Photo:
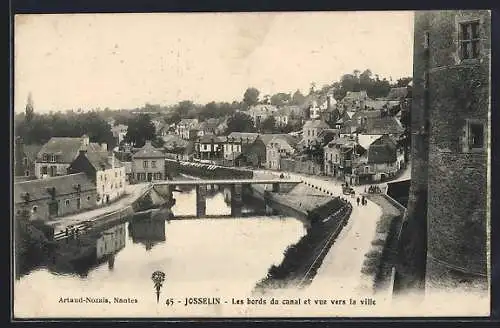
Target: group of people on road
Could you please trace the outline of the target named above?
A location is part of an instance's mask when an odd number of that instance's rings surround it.
[[[359,198],[361,197],[357,197],[357,205],[359,206],[361,202],[362,207],[363,206],[367,205],[367,201],[364,195],[363,195],[361,199]]]
[[[381,191],[380,187],[376,185],[372,185],[368,187],[368,191],[366,187],[365,188],[365,192],[372,193],[380,193]]]

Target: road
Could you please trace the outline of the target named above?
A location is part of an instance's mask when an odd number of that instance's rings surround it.
[[[324,286],[332,286],[332,292],[347,294],[351,293],[370,292],[372,285],[370,278],[361,273],[365,256],[372,248],[371,242],[375,239],[377,223],[382,218],[382,209],[371,200],[364,206],[358,206],[354,198],[342,194],[342,182],[329,177],[311,176],[300,174],[289,173],[290,178],[301,179],[306,185],[317,187],[325,193],[331,193],[348,199],[353,204],[353,211],[347,225],[339,235],[325,257],[316,275],[308,289],[312,291],[316,290],[319,292],[324,291]],[[390,182],[405,180],[410,178],[411,167],[409,165],[402,173],[400,177]],[[258,170],[260,174],[280,176],[281,172],[275,172],[264,170]],[[357,196],[363,193],[366,186],[353,186]],[[387,183],[378,184],[382,191],[386,191]]]
[[[76,225],[87,220],[91,220],[96,217],[111,213],[127,207],[133,203],[138,197],[144,191],[149,187],[149,183],[140,183],[142,184],[127,185],[125,188],[126,195],[115,202],[107,206],[97,208],[93,210],[78,213],[71,215],[60,217],[55,220],[52,220],[46,223],[54,228],[54,234],[63,231],[69,226]]]

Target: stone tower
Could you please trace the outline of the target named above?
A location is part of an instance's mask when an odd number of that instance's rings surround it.
[[[413,99],[411,108],[412,178],[407,213],[404,219],[399,248],[399,262],[396,270],[395,291],[414,289],[456,287],[477,282],[485,283],[487,275],[487,209],[489,205],[488,177],[490,88],[491,22],[489,11],[458,11],[427,11],[415,13],[414,41]]]

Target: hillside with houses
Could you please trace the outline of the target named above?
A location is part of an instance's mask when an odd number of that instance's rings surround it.
[[[54,217],[108,204],[126,194],[126,185],[172,178],[165,165],[166,160],[190,161],[233,167],[239,167],[326,176],[352,185],[385,181],[395,178],[409,163],[408,121],[411,98],[411,79],[401,79],[390,88],[387,80],[371,79],[371,84],[366,82],[365,72],[359,76],[358,83],[347,92],[352,75],[344,75],[340,82],[316,90],[313,84],[309,94],[304,96],[298,90],[293,94],[280,93],[260,99],[258,89],[248,88],[241,103],[212,103],[202,106],[186,101],[170,107],[147,105],[143,108],[130,111],[92,110],[86,113],[70,111],[63,113],[37,114],[30,95],[26,112],[18,116],[16,122],[15,172],[16,186],[29,190],[32,183],[40,190],[48,190],[58,185],[71,184],[77,178],[86,182],[77,184],[63,201],[54,199],[54,205],[44,213],[43,217]],[[82,201],[77,185],[93,186],[85,191],[86,198]],[[364,86],[368,90],[358,90]]]

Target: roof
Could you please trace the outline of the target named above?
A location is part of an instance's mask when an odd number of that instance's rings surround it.
[[[204,135],[197,140],[198,142],[203,144],[216,143],[222,143],[226,140],[224,138],[212,135]]]
[[[37,200],[51,197],[46,188],[52,188],[53,186],[56,190],[56,195],[70,194],[75,192],[75,186],[80,185],[82,192],[96,190],[96,186],[92,182],[84,173],[75,173],[77,174],[72,174],[60,176],[15,183],[14,186],[14,202],[17,204],[25,201],[23,197],[28,192],[31,200]]]
[[[363,91],[353,92],[355,91],[347,91],[346,95],[344,98],[344,99],[349,100],[357,100],[366,99],[368,98],[367,93],[364,89]]]
[[[275,135],[268,143],[275,140],[279,139],[284,141],[288,143],[292,148],[296,148],[296,147],[299,142],[300,141],[296,138],[288,134],[277,134],[279,135]],[[267,147],[267,144],[266,145]]]
[[[303,127],[304,128],[323,128],[325,129],[330,128],[329,125],[322,120],[309,120],[307,121],[306,121]]]
[[[389,136],[385,135],[379,138],[372,143],[369,148],[368,153],[368,163],[373,164],[392,163],[396,161],[397,157],[396,146],[393,140]]]
[[[85,154],[91,164],[98,170],[103,167],[106,169],[108,169],[112,167],[111,162],[109,156],[107,152],[92,152],[88,153],[88,152]]]
[[[146,141],[146,144],[135,153],[132,156],[133,159],[138,158],[164,158],[165,156],[163,152],[159,149],[156,148],[152,146],[150,141]]]
[[[303,113],[302,109],[298,106],[294,105],[287,105],[281,107],[277,110],[277,114],[280,115],[287,116],[292,114],[292,113],[296,116],[301,116]]]
[[[398,119],[392,116],[386,116],[371,119],[367,119],[366,126],[359,131],[366,134],[381,134],[379,135],[388,134],[399,134],[404,132],[404,129]]]
[[[233,138],[246,140],[248,138],[250,142],[256,141],[254,140],[260,135],[257,133],[237,132],[231,132],[227,137],[227,139]]]
[[[387,97],[389,99],[399,99],[406,98],[408,95],[408,91],[407,87],[399,87],[397,88],[391,88]]]
[[[336,145],[343,146],[354,145],[356,144],[355,139],[347,136],[343,136],[345,137],[340,137],[335,139],[331,141],[327,144],[327,147],[331,145]]]
[[[198,124],[198,120],[196,119],[183,119],[177,124],[180,125],[194,125]]]
[[[376,110],[379,110],[383,108],[388,104],[388,101],[386,100],[366,100],[365,105],[368,109],[369,108]]]
[[[113,132],[119,132],[125,130],[129,129],[128,128],[128,126],[123,124],[119,124],[117,125],[112,127],[111,130]]]
[[[36,158],[41,159],[43,153],[54,154],[60,154],[60,162],[67,163],[71,163],[78,155],[80,149],[84,149],[82,142],[82,138],[76,137],[52,137],[48,142],[44,144],[38,153]],[[85,147],[88,152],[98,152],[102,150],[101,146],[96,143],[89,143],[88,147]]]
[[[261,113],[266,113],[270,114],[276,111],[277,111],[277,107],[273,105],[265,104],[257,104],[259,105],[252,106],[248,111],[248,113],[260,114]]]
[[[359,145],[365,149],[369,149],[370,145],[376,140],[382,136],[383,135],[372,135],[358,134],[358,141]]]
[[[185,140],[176,135],[165,135],[167,136],[163,136],[162,139],[164,142],[164,148],[168,148],[185,147],[187,146],[188,141]]]

